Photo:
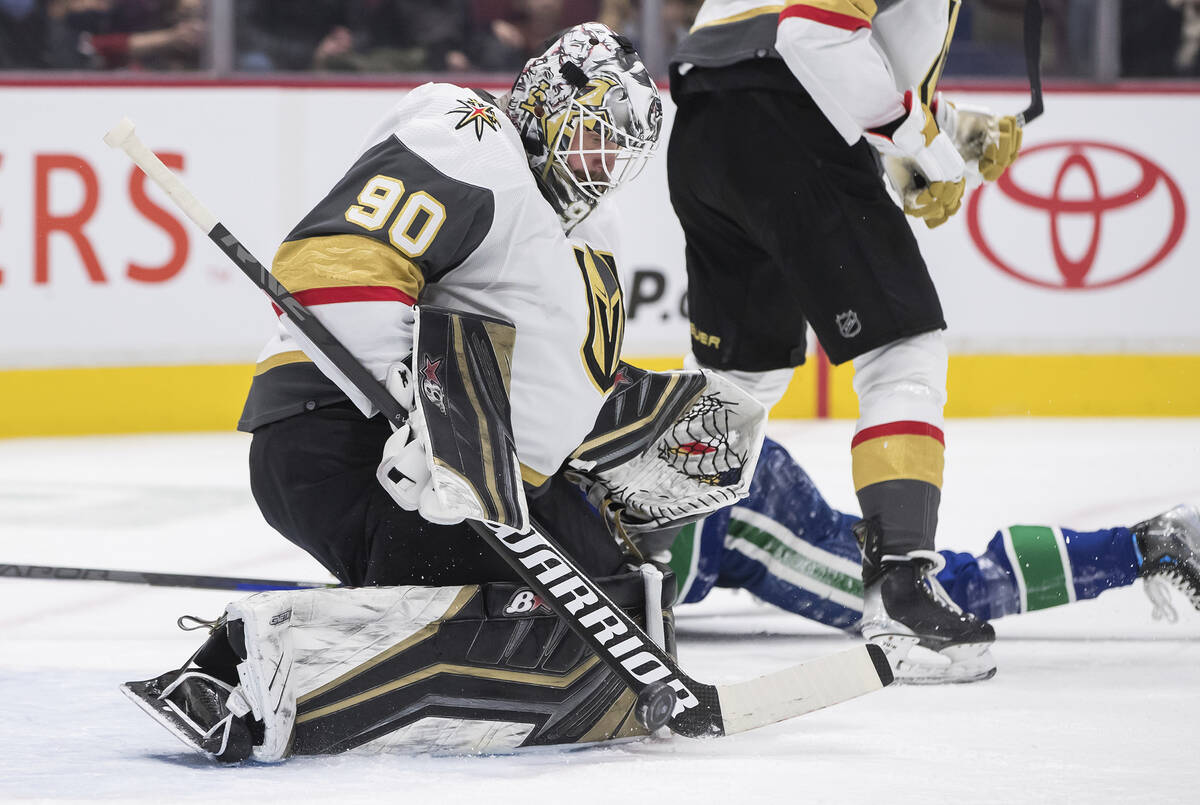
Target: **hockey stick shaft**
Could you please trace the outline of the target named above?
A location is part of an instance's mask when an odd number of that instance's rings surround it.
[[[842,663],[833,663],[828,677],[853,678],[854,684],[836,688],[836,699],[822,700],[803,684],[810,677],[792,669],[773,676],[777,684],[753,688],[752,682],[725,688],[733,692],[744,691],[741,710],[753,710],[763,703],[756,697],[771,689],[770,719],[758,721],[754,711],[740,715],[735,729],[722,718],[721,688],[695,681],[581,570],[536,524],[522,532],[497,523],[469,519],[470,525],[554,611],[636,694],[666,688],[675,692],[674,708],[669,723],[673,731],[689,736],[718,735],[766,724],[883,687],[892,679],[881,649],[867,645],[824,660],[851,655],[847,660],[859,673],[847,675]],[[406,420],[407,412],[384,387],[300,302],[293,297],[190,192],[182,183],[135,135],[133,124],[126,118],[104,137],[106,143],[127,153],[261,290],[265,291],[288,316],[293,325],[376,407],[397,426]]]
[[[340,586],[335,583],[309,582],[153,572],[92,568],[19,564],[0,564],[0,578],[22,578],[38,580],[103,581],[171,587],[255,592],[259,591],[322,588]]]
[[[1029,106],[1017,116],[1018,125],[1023,127],[1044,113],[1041,68],[1041,41],[1044,15],[1041,0],[1026,0],[1024,15],[1024,47],[1027,73],[1030,87],[1031,100]]]

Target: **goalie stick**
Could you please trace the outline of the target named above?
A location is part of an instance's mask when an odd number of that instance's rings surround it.
[[[638,697],[637,713],[645,726],[653,731],[665,723],[675,733],[691,737],[718,736],[741,732],[800,715],[879,689],[891,683],[893,676],[882,649],[869,643],[736,684],[714,685],[695,681],[583,572],[535,523],[520,531],[502,523],[468,519],[471,526]],[[136,136],[133,124],[127,117],[104,136],[106,144],[124,151],[280,309],[292,325],[398,428],[409,415],[384,386],[299,302],[269,272]]]

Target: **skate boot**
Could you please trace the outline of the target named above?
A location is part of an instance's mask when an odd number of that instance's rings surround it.
[[[204,645],[178,670],[169,671],[151,679],[124,683],[120,689],[140,708],[187,744],[223,762],[232,763],[244,760],[250,756],[254,742],[250,723],[229,710],[228,701],[237,684],[236,672],[225,656],[230,650],[225,624],[218,622]]]
[[[1145,590],[1155,607],[1154,614],[1155,619],[1165,618],[1173,623],[1178,617],[1170,603],[1167,586],[1174,587],[1184,594],[1195,609],[1200,610],[1200,513],[1195,506],[1182,504],[1164,513],[1133,526],[1133,530],[1140,563],[1139,576],[1144,580]]]
[[[898,684],[936,684],[973,682],[992,678],[997,665],[989,651],[995,637],[992,625],[960,610],[935,579],[945,560],[937,552],[918,550],[901,555],[881,554],[876,524],[862,520],[854,529],[864,551],[864,611],[860,629],[864,638],[880,646],[886,653]]]

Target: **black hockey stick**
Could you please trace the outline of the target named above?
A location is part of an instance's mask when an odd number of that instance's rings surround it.
[[[21,578],[37,580],[105,581],[148,585],[155,586],[252,592],[335,587],[339,585],[335,582],[310,582],[217,576],[90,568],[17,564],[0,564],[0,578]]]
[[[1031,101],[1028,107],[1017,116],[1017,124],[1022,128],[1043,113],[1043,95],[1041,69],[1041,42],[1043,22],[1043,11],[1041,0],[1026,0],[1024,15],[1024,47],[1027,73],[1030,87]]]
[[[882,688],[892,681],[892,674],[882,649],[868,644],[731,686],[696,682],[581,570],[536,524],[522,531],[498,523],[469,519],[471,526],[593,651],[637,694],[636,715],[652,731],[665,723],[676,733],[692,737],[720,735],[743,731],[799,715]],[[397,427],[407,421],[407,411],[367,369],[297,300],[234,237],[135,135],[133,123],[126,118],[103,137],[108,146],[122,149],[255,284],[272,298],[301,337],[299,342],[320,352]]]

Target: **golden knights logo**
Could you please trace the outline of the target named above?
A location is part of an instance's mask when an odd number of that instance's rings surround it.
[[[613,254],[586,247],[575,246],[574,252],[585,286],[588,308],[588,333],[580,352],[586,370],[595,387],[604,393],[611,387],[621,351],[625,318],[622,292]]]
[[[606,95],[615,87],[620,86],[616,80],[603,76],[597,76],[589,81],[586,91],[577,98],[578,102],[610,126],[614,123],[605,104]]]
[[[500,127],[495,108],[475,98],[472,97],[458,100],[459,106],[445,114],[450,115],[458,114],[462,116],[456,123],[455,130],[462,129],[473,124],[476,137],[481,142],[486,125],[489,130],[498,131]]]

